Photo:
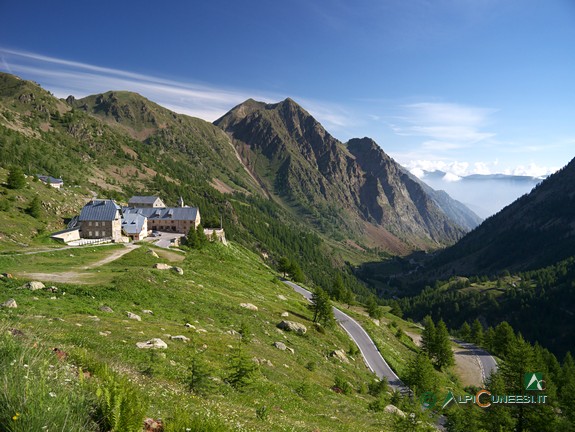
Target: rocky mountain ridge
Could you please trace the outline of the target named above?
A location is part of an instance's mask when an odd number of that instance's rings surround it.
[[[276,104],[266,104],[250,100],[237,106],[214,123],[230,135],[245,164],[262,179],[269,191],[285,204],[299,211],[303,209],[319,228],[329,232],[331,225],[340,225],[368,242],[376,239],[395,253],[417,248],[430,249],[453,243],[464,234],[465,230],[451,219],[418,182],[413,179],[370,138],[354,139],[344,144],[333,137],[306,111],[290,98]]]

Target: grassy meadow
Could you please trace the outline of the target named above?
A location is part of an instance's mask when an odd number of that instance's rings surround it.
[[[201,251],[165,252],[144,244],[105,266],[81,270],[122,246],[89,247],[27,255],[14,254],[0,257],[0,271],[14,274],[34,270],[46,273],[45,286],[56,285],[57,291],[22,289],[26,280],[2,278],[0,284],[1,301],[15,298],[18,308],[0,308],[0,325],[10,342],[0,361],[23,365],[29,356],[38,376],[48,376],[54,368],[70,368],[69,376],[60,373],[53,386],[73,386],[72,390],[47,391],[58,396],[37,395],[49,402],[72,391],[77,395],[88,417],[77,419],[78,428],[65,428],[65,421],[79,409],[70,401],[63,403],[66,413],[47,421],[49,430],[92,430],[134,430],[129,426],[103,421],[110,417],[129,420],[133,416],[142,424],[144,417],[162,419],[164,430],[281,431],[369,431],[394,430],[405,418],[381,411],[396,396],[384,392],[374,396],[374,378],[342,329],[315,327],[311,321],[312,314],[305,300],[280,281],[258,256],[232,243],[229,247],[214,243]],[[13,399],[1,415],[10,419],[20,413],[10,424],[23,425],[24,415],[33,416],[30,399],[17,398],[22,389],[11,389],[3,397]],[[95,273],[88,283],[51,283],[49,274],[71,270]],[[286,332],[275,327],[283,318],[305,324],[308,330],[304,336]],[[136,348],[136,343],[159,337],[168,345],[167,349],[149,350]],[[158,261],[181,267],[185,274],[152,268]],[[349,364],[336,359],[329,354],[338,349],[348,351]],[[280,341],[295,352],[282,351],[273,346]],[[240,303],[253,303],[258,311],[241,308]],[[395,404],[409,409],[409,401],[394,400]],[[128,318],[127,311],[139,315],[142,321]],[[188,342],[169,338],[174,335],[186,336]],[[54,349],[66,354],[60,362]],[[127,407],[120,402],[127,399],[135,401]],[[158,250],[159,259],[150,254],[150,249]],[[102,306],[108,306],[113,312],[101,311]],[[280,316],[287,311],[289,318]]]

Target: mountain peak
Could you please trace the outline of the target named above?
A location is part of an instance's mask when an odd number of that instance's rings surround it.
[[[246,164],[268,191],[287,206],[306,215],[310,222],[327,230],[348,232],[374,245],[383,246],[395,252],[403,253],[414,247],[431,248],[454,242],[463,234],[462,230],[449,220],[419,185],[404,176],[399,166],[371,138],[351,139],[346,146],[329,134],[315,118],[290,97],[273,105],[247,101],[214,122],[232,137]]]

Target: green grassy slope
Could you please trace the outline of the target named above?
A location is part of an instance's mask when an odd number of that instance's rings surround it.
[[[371,412],[367,407],[375,398],[365,393],[366,386],[374,380],[359,357],[350,357],[350,363],[343,363],[328,356],[335,349],[348,349],[351,341],[338,326],[319,333],[310,322],[311,314],[304,300],[279,281],[258,257],[241,247],[213,245],[206,250],[189,253],[183,262],[174,263],[184,269],[184,275],[152,269],[154,263],[165,260],[154,258],[142,247],[99,269],[102,280],[112,276],[112,282],[92,285],[58,284],[58,293],[20,289],[22,280],[2,279],[2,294],[17,301],[18,309],[0,309],[0,321],[23,332],[29,338],[62,349],[97,375],[98,365],[104,363],[134,381],[142,393],[155,396],[147,412],[150,416],[172,419],[181,410],[223,419],[231,430],[277,431],[340,430],[392,430],[393,415]],[[209,367],[213,386],[204,397],[187,393],[184,381],[189,374],[190,358],[198,354]],[[253,358],[260,358],[252,383],[237,391],[226,383],[233,357],[239,348],[251,364]],[[0,269],[15,273],[29,268],[25,254],[0,257]],[[286,310],[290,319],[308,326],[308,333],[301,337],[275,328]],[[135,344],[156,337],[162,338],[168,345],[168,350],[153,353],[135,348]],[[90,248],[72,255],[60,253],[58,264],[76,266],[76,258],[89,261]],[[354,388],[351,395],[338,394],[331,390],[337,376]],[[54,259],[53,253],[35,255],[36,264],[40,269]],[[294,354],[276,349],[272,344],[279,340],[295,350]],[[169,340],[168,334],[189,336],[191,343]],[[142,322],[127,319],[126,310],[142,316]],[[256,416],[256,408],[267,407],[265,421]],[[259,311],[244,310],[239,303],[254,303]],[[249,343],[242,343],[237,332],[249,333]],[[99,310],[102,305],[110,306],[115,312],[106,313]],[[145,309],[153,310],[153,315],[141,313]],[[196,328],[184,327],[187,322]]]

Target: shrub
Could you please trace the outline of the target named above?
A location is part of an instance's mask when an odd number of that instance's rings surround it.
[[[343,394],[347,395],[351,395],[353,391],[353,389],[352,385],[341,376],[340,377],[339,375],[335,377],[334,384],[334,388],[336,388],[340,390]]]
[[[113,432],[129,432],[141,430],[147,408],[140,395],[129,381],[123,377],[119,377],[108,369],[103,368],[96,391],[97,403],[94,417],[102,430]]]

